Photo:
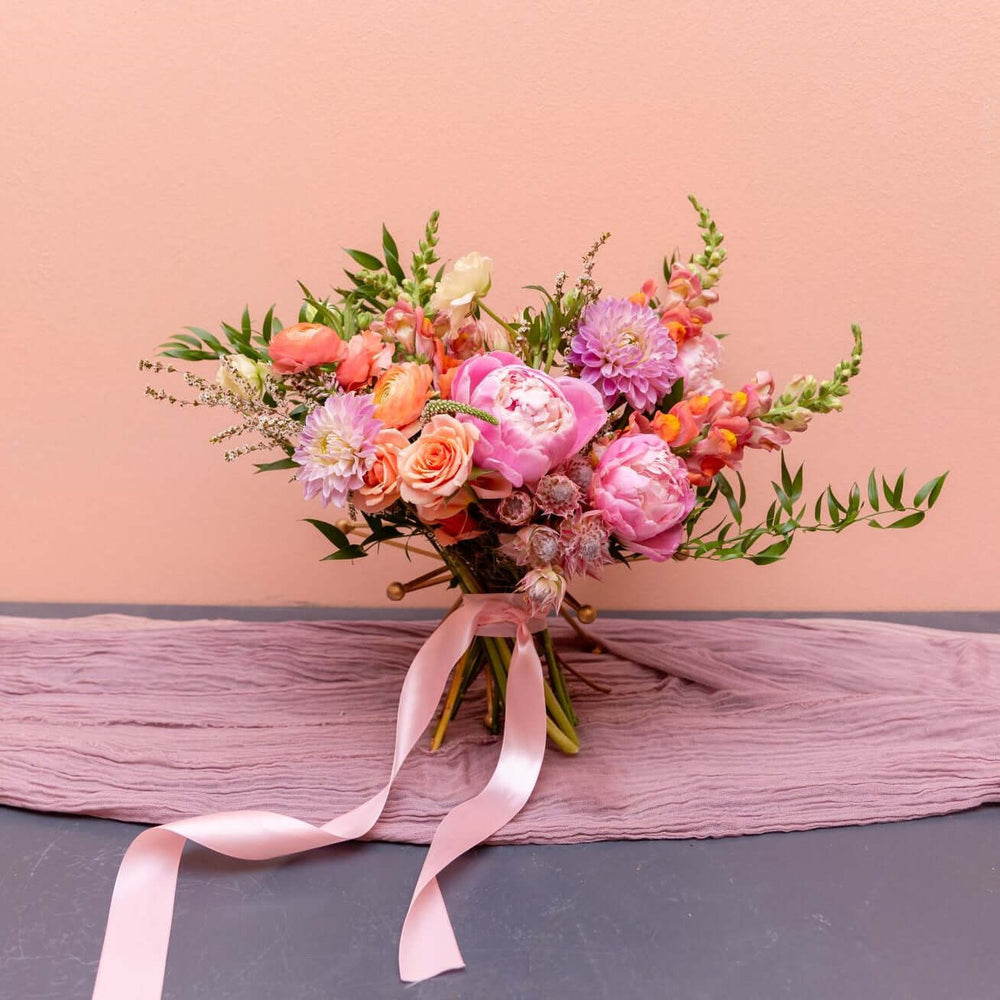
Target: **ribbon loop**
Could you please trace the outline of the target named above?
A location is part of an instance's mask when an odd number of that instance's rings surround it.
[[[500,829],[524,807],[534,789],[544,754],[546,723],[542,669],[531,635],[546,624],[530,616],[519,595],[466,595],[461,605],[438,626],[417,653],[403,681],[397,715],[395,751],[388,783],[366,802],[319,827],[279,813],[252,810],[205,815],[146,829],[134,840],[124,855],[114,889],[92,1000],[160,1000],[181,854],[186,839],[224,855],[247,860],[267,860],[357,838],[369,832],[380,816],[400,767],[432,720],[450,672],[476,635],[516,636],[508,674],[504,733],[496,769],[482,792],[449,811],[435,832],[403,926],[399,949],[400,976],[414,982],[464,965],[436,878],[456,858]]]

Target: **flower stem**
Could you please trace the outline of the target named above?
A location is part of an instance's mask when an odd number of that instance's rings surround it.
[[[556,653],[550,631],[546,629],[541,636],[551,684],[554,694],[571,724],[577,725],[578,719],[573,709],[564,674]]]
[[[473,647],[470,646],[455,666],[451,685],[430,745],[430,750],[435,751],[440,747],[443,741],[447,727],[453,716],[458,698],[463,685],[466,669],[469,663]]]
[[[545,701],[548,712],[547,733],[556,745],[567,754],[574,754],[579,751],[580,741],[572,722],[547,681],[543,678]],[[501,705],[505,699],[507,678],[511,653],[506,640],[494,637],[481,637],[496,681]],[[441,557],[452,571],[465,593],[481,593],[482,589],[469,570],[460,559],[441,548]]]
[[[484,300],[478,298],[477,304],[485,313],[498,323],[510,333],[516,336],[517,330],[504,320],[491,309],[486,304]]]

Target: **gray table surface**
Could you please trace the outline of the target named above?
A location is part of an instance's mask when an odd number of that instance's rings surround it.
[[[398,934],[425,848],[392,844],[350,844],[264,865],[236,862],[190,846],[184,857],[164,993],[167,1000],[316,1000],[401,998],[443,1000],[675,998],[679,1000],[828,1000],[996,1000],[1000,995],[1000,810],[985,807],[960,814],[901,823],[711,840],[612,842],[586,845],[481,847],[454,864],[440,879],[468,968],[415,986],[403,986],[395,975]],[[86,1000],[90,995],[110,895],[122,852],[141,827],[105,820],[0,809],[0,1000]],[[952,628],[999,631],[1000,615],[866,615]],[[27,606],[0,606],[0,614],[32,613]]]

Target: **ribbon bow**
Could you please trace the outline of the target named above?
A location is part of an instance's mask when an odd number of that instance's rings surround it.
[[[483,791],[450,810],[436,830],[415,887],[399,940],[400,979],[413,983],[464,965],[436,877],[454,860],[501,828],[521,810],[534,790],[544,754],[546,727],[543,676],[531,633],[544,628],[544,621],[532,618],[514,595],[466,595],[458,608],[442,622],[421,647],[406,674],[400,694],[392,768],[387,784],[366,802],[318,827],[279,813],[252,810],[209,814],[146,829],[134,840],[124,855],[114,889],[92,1000],[161,1000],[180,858],[186,839],[230,857],[248,860],[268,860],[362,837],[374,827],[382,812],[399,769],[433,718],[452,667],[477,635],[513,635],[516,639],[507,680],[504,733],[497,767]]]

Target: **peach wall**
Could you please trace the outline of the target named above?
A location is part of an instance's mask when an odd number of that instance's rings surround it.
[[[321,563],[322,539],[299,518],[320,515],[286,480],[226,464],[206,438],[219,423],[210,412],[175,412],[144,398],[136,360],[185,323],[208,325],[277,303],[286,320],[294,311],[296,277],[321,290],[338,279],[341,245],[371,245],[383,219],[409,244],[431,208],[442,209],[445,254],[478,249],[496,258],[495,304],[515,305],[521,285],[569,269],[601,228],[614,232],[598,270],[607,291],[627,294],[674,245],[692,249],[698,236],[684,195],[692,191],[715,210],[731,250],[716,327],[730,332],[725,370],[734,382],[765,366],[782,380],[803,369],[825,374],[848,347],[850,321],[861,321],[869,337],[865,370],[845,413],[818,421],[790,450],[793,461],[807,457],[807,485],[848,484],[872,466],[910,468],[914,486],[947,467],[953,477],[930,522],[914,532],[854,532],[802,539],[779,566],[679,564],[615,570],[584,593],[607,607],[765,609],[990,609],[999,607],[997,438],[1000,189],[997,68],[1000,16],[992,3],[912,2],[601,3],[596,0],[350,4],[339,2],[61,2],[35,0],[0,10],[0,152],[0,319],[5,373],[0,441],[0,600],[379,605],[385,582],[408,571],[399,558],[371,559],[356,565]],[[764,485],[776,470],[773,456],[752,454],[753,479]]]

